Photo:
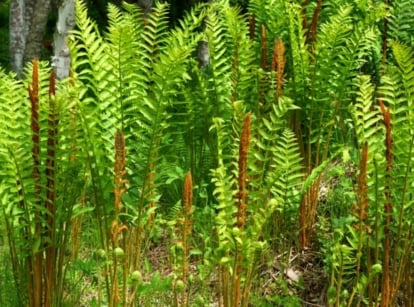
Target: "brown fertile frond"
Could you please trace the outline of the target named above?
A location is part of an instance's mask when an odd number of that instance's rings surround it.
[[[387,171],[391,171],[392,165],[392,150],[393,142],[391,132],[391,113],[389,108],[385,108],[383,101],[380,99],[378,100],[381,111],[383,115],[383,120],[386,130],[386,149],[387,167]]]
[[[34,59],[33,61],[32,76],[32,84],[33,85],[29,86],[29,91],[30,99],[32,102],[33,104],[33,98],[37,98],[38,100],[39,83],[38,79],[39,71],[38,73],[39,68],[39,64],[37,59]]]
[[[177,229],[176,229],[179,239],[176,243],[176,246],[182,247],[182,255],[180,258],[181,272],[181,276],[180,276],[184,286],[181,290],[181,298],[180,298],[182,306],[187,306],[187,290],[188,280],[189,262],[188,262],[190,247],[189,242],[189,238],[191,234],[192,230],[192,222],[191,217],[192,211],[193,191],[192,176],[190,170],[186,175],[184,181],[182,198],[182,202],[183,210],[180,215],[180,217],[177,221]],[[176,303],[178,306],[178,297],[176,297],[177,301]]]
[[[359,220],[359,225],[354,226],[361,229],[359,230],[369,230],[369,228],[366,224],[367,219],[368,215],[368,195],[367,178],[367,174],[368,154],[369,150],[368,143],[365,143],[362,148],[361,153],[361,157],[359,166],[358,185],[357,189],[358,205],[353,206],[354,214]]]
[[[302,202],[300,206],[299,220],[300,226],[300,243],[301,249],[305,249],[308,244],[311,240],[310,240],[312,233],[312,227],[313,227],[317,209],[318,199],[322,177],[323,176],[319,176],[310,187],[303,197]]]
[[[183,192],[182,199],[182,203],[184,211],[183,213],[182,228],[182,237],[184,248],[184,252],[186,256],[188,253],[188,236],[191,235],[192,229],[192,223],[191,219],[192,209],[193,188],[192,183],[192,176],[190,170],[186,175],[184,182]]]
[[[192,206],[193,190],[192,192],[192,176],[190,170],[186,175],[184,182],[184,184],[182,200],[183,207],[186,215],[190,215],[191,214]]]
[[[286,62],[285,59],[284,55],[285,51],[285,47],[283,42],[280,38],[275,41],[274,45],[272,58],[271,69],[272,71],[276,71],[277,84],[276,89],[276,97],[279,98],[282,94],[282,90],[284,75],[284,70]]]
[[[316,42],[317,24],[322,4],[322,0],[318,0],[317,5],[314,11],[312,21],[307,34],[306,41],[308,44],[309,42],[309,38],[311,38],[311,45]]]
[[[45,205],[48,213],[47,220],[46,236],[52,243],[55,236],[56,222],[56,191],[57,187],[56,178],[56,154],[58,126],[58,115],[56,111],[55,90],[55,82],[54,73],[52,70],[49,81],[49,103],[48,126],[47,148],[46,171],[46,203]],[[45,306],[52,306],[52,290],[55,284],[56,278],[56,268],[55,263],[57,251],[55,244],[50,244],[46,249],[46,265],[45,272],[46,276],[45,283]]]
[[[47,183],[47,197],[48,203],[54,203],[55,201],[56,195],[54,195],[55,185],[55,181],[54,177],[55,173],[55,160],[56,138],[58,132],[57,128],[59,120],[58,115],[56,109],[56,105],[54,97],[55,95],[55,75],[52,70],[49,80],[49,113],[48,124],[47,155],[47,159],[46,163],[47,167],[46,169]]]
[[[29,96],[31,103],[31,121],[32,143],[32,151],[33,165],[32,176],[34,180],[34,186],[36,199],[36,203],[40,206],[41,202],[41,189],[40,166],[40,138],[39,134],[40,130],[39,123],[39,97],[38,95],[39,91],[38,62],[35,58],[33,61],[32,76],[32,83],[28,88]],[[37,253],[31,256],[33,259],[27,258],[29,272],[27,276],[31,276],[29,283],[31,289],[33,289],[30,294],[30,306],[40,306],[42,301],[43,293],[42,277],[43,261],[41,253]],[[35,215],[35,232],[37,237],[41,238],[42,224],[39,211],[37,211]]]
[[[184,182],[182,198],[183,213],[182,216],[181,225],[182,229],[178,231],[181,232],[183,237],[183,240],[186,244],[186,238],[191,234],[192,230],[192,222],[191,220],[193,195],[192,176],[190,170],[186,175]]]
[[[40,163],[39,157],[40,149],[40,144],[39,133],[40,129],[39,124],[39,99],[38,94],[39,90],[38,77],[38,61],[33,59],[32,84],[28,88],[29,96],[31,103],[31,126],[33,147],[32,148],[32,154],[34,161],[33,177],[36,179],[40,177],[40,173],[39,169]]]
[[[237,220],[237,228],[243,228],[246,218],[246,211],[247,207],[246,203],[247,195],[247,161],[248,151],[250,139],[251,115],[252,114],[248,113],[245,118],[243,123],[241,135],[240,139],[239,152],[239,161],[238,165],[239,167],[239,171],[238,182],[239,190],[236,196],[238,199],[237,207],[238,205]]]
[[[383,120],[386,130],[385,144],[386,146],[386,176],[385,197],[384,212],[385,216],[384,237],[383,271],[381,290],[382,296],[381,303],[381,307],[389,306],[392,301],[393,292],[391,289],[390,257],[391,243],[391,228],[390,230],[391,222],[392,205],[391,194],[391,175],[393,159],[392,148],[393,143],[392,136],[391,114],[390,109],[385,107],[383,102],[380,98],[378,101],[383,116]]]
[[[255,33],[255,26],[256,24],[255,15],[253,14],[249,16],[249,37],[252,41],[254,39]]]
[[[56,92],[56,76],[54,70],[52,70],[50,74],[49,81],[49,96],[55,96]]]
[[[267,59],[267,49],[266,32],[266,28],[264,24],[262,24],[261,29],[261,39],[262,43],[261,54],[261,67],[264,71],[266,69]]]
[[[123,179],[126,173],[126,152],[125,139],[123,134],[120,130],[116,130],[114,145],[115,151],[114,178],[114,191],[115,201],[114,199],[115,209],[114,218],[111,226],[112,244],[114,249],[118,244],[118,238],[123,230],[127,230],[127,226],[122,224],[119,220],[119,216],[121,208],[121,201],[123,193],[126,191],[125,186],[127,180]],[[112,274],[113,278],[112,283],[112,294],[111,306],[117,306],[120,299],[119,292],[117,259],[115,256],[114,260],[114,264],[112,268]],[[126,262],[123,262],[124,266],[124,277],[126,270]],[[125,237],[123,249],[125,250]]]
[[[126,172],[125,170],[126,160],[125,139],[121,131],[117,130],[115,137],[115,167],[114,165],[115,174],[117,177],[116,184],[118,187],[123,184],[121,183],[123,182],[119,181],[124,176]]]
[[[129,228],[125,225],[119,225],[118,221],[116,220],[115,219],[112,223],[111,228],[112,238],[114,245],[116,244],[117,240],[117,239],[119,235],[123,230],[127,230]]]

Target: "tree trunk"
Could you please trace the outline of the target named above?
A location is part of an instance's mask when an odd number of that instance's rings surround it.
[[[30,29],[27,38],[26,46],[23,59],[25,63],[32,60],[35,58],[39,58],[41,53],[43,40],[46,30],[47,21],[50,8],[51,4],[51,0],[37,0],[33,12],[30,25]]]
[[[137,3],[142,9],[145,15],[149,14],[152,8],[154,0],[138,0]]]
[[[73,28],[75,24],[75,5],[74,0],[65,0],[59,8],[59,12],[56,31],[54,35],[54,55],[52,59],[52,64],[55,70],[57,79],[63,79],[69,76],[70,68],[70,53],[69,48],[67,44],[67,37]]]
[[[10,63],[12,70],[16,72],[18,78],[21,77],[23,68],[25,63],[26,62],[39,57],[42,47],[43,37],[45,33],[48,14],[49,13],[51,0],[10,0],[9,29],[9,37]]]
[[[26,41],[25,24],[25,0],[11,0],[10,5],[10,13],[9,24],[10,34],[9,38],[10,58],[10,62],[12,70],[16,72],[19,78],[23,67],[23,58]]]
[[[36,2],[36,0],[24,0],[25,4],[24,19],[24,32],[26,39],[29,32],[34,9]],[[11,0],[13,1],[15,0]]]

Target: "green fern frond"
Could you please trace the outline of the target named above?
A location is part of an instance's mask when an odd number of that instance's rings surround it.
[[[286,204],[298,205],[300,200],[298,196],[303,176],[302,169],[303,171],[302,160],[295,135],[289,130],[284,130],[280,138],[276,144],[276,148],[274,155],[274,159],[271,166],[272,171],[269,175],[269,180],[272,184],[271,193]]]
[[[293,132],[287,129],[279,129],[277,137],[263,154],[259,154],[253,149],[251,154],[255,157],[254,162],[256,165],[248,165],[252,168],[249,185],[252,187],[249,193],[249,210],[251,217],[249,233],[254,237],[264,236],[264,240],[272,241],[277,239],[269,236],[267,227],[274,229],[281,227],[292,230],[296,228],[297,213],[301,199],[300,191],[303,183],[303,160],[300,154],[298,142]],[[283,226],[279,225],[274,225],[274,218],[280,214],[283,218]],[[264,165],[264,169],[257,170],[257,165]],[[281,235],[277,240],[283,239]]]
[[[257,179],[261,178],[262,179],[252,181],[252,186],[257,190],[266,193],[270,188],[267,184],[264,179],[267,173],[273,171],[272,160],[277,149],[276,145],[280,137],[280,135],[287,123],[285,116],[289,111],[297,109],[292,100],[282,96],[279,100],[277,104],[272,104],[271,112],[268,113],[266,117],[263,117],[259,123],[254,123],[252,130],[256,132],[252,134],[252,143],[251,154],[254,158],[253,162],[249,166],[253,173],[252,176]]]
[[[232,240],[230,236],[231,230],[235,225],[236,221],[235,216],[237,209],[235,197],[236,190],[232,188],[235,187],[237,183],[234,175],[230,175],[223,154],[223,148],[225,148],[223,142],[226,137],[223,130],[225,124],[223,120],[217,117],[214,121],[214,128],[217,134],[217,145],[218,151],[217,155],[218,163],[218,167],[211,172],[212,178],[211,179],[215,186],[213,194],[217,201],[216,207],[218,211],[216,218],[217,232],[220,246],[224,248],[230,244]]]
[[[391,5],[392,6],[391,15],[389,18],[389,36],[394,40],[400,41],[405,43],[409,45],[413,45],[414,29],[414,13],[412,8],[414,7],[414,0],[398,0],[392,2]]]
[[[218,12],[222,8],[219,6],[208,15],[208,19],[206,23],[207,27],[205,33],[210,55],[210,59],[208,75],[208,86],[210,89],[209,99],[214,109],[214,116],[219,116],[229,118],[231,115],[231,103],[232,73],[231,61],[232,55],[227,43],[229,39],[229,35],[228,30],[222,16]]]
[[[339,71],[341,76],[339,82],[344,85],[349,85],[348,80],[352,80],[366,63],[372,60],[373,54],[376,54],[378,59],[380,54],[379,33],[374,27],[356,25],[353,30],[352,35],[347,41],[338,56],[338,61],[341,68]],[[346,90],[346,86],[341,86],[342,92]]]
[[[87,135],[93,136],[97,134],[102,135],[102,139],[108,141],[107,148],[112,145],[112,135],[114,135],[116,128],[121,122],[121,113],[117,113],[112,106],[117,106],[117,95],[113,95],[116,90],[117,83],[115,76],[111,73],[113,69],[108,50],[108,45],[99,33],[95,22],[90,19],[87,14],[86,5],[80,0],[76,2],[76,16],[77,30],[73,31],[73,42],[70,48],[74,51],[73,64],[73,68],[78,74],[74,77],[83,84],[83,91],[80,92],[82,102],[79,106],[85,126],[88,130]],[[104,153],[106,149],[101,148],[101,149]]]
[[[318,38],[316,48],[316,55],[325,51],[326,55],[335,56],[335,49],[339,47],[345,40],[352,29],[352,19],[351,15],[353,7],[349,5],[338,8],[334,15],[330,16],[329,20],[326,22],[321,24],[319,30],[318,34]],[[324,60],[322,53],[319,60]],[[326,51],[330,51],[329,53]]]
[[[286,9],[286,1],[279,1],[257,0],[250,0],[248,6],[248,12],[251,17],[255,16],[254,17],[255,22],[254,33],[255,40],[258,41],[260,36],[261,26],[265,24],[269,34],[268,41],[273,42],[276,38],[280,37],[283,41],[287,41],[287,34],[288,19],[286,19],[287,12]],[[257,54],[260,54],[260,45],[261,44],[257,45],[255,50]]]
[[[358,90],[356,98],[356,103],[353,107],[352,113],[353,115],[358,143],[362,147],[363,144],[368,143],[371,152],[373,150],[373,146],[378,147],[378,135],[384,135],[383,125],[380,125],[382,117],[378,108],[374,103],[374,86],[371,84],[369,76],[358,76],[355,81],[355,83],[359,90]]]
[[[73,31],[73,36],[74,42],[71,47],[74,49],[78,60],[73,63],[77,65],[75,68],[85,65],[87,67],[83,67],[80,77],[96,85],[96,80],[94,83],[94,77],[101,78],[108,72],[107,65],[107,58],[105,54],[105,50],[107,46],[104,42],[99,32],[97,25],[88,17],[85,3],[80,0],[76,2],[76,22],[78,29]]]
[[[412,105],[414,100],[414,64],[413,60],[414,52],[413,48],[405,45],[396,41],[391,41],[390,44],[396,61],[400,70],[402,82],[405,94],[408,101],[409,105]]]
[[[383,78],[383,83],[380,89],[381,97],[388,105],[391,110],[392,132],[393,174],[393,190],[394,206],[402,215],[398,218],[400,225],[406,222],[402,217],[412,211],[412,194],[411,189],[414,178],[412,170],[413,166],[412,158],[414,139],[414,131],[413,127],[414,121],[414,62],[413,58],[414,52],[412,48],[400,43],[391,40],[391,45],[398,67],[394,69],[391,68],[388,75]]]
[[[307,96],[306,92],[308,91],[310,76],[310,63],[311,55],[307,47],[306,40],[305,30],[302,23],[301,8],[299,5],[291,3],[286,3],[286,8],[289,25],[288,30],[289,28],[290,59],[291,63],[290,63],[292,72],[290,76],[291,80],[292,91],[296,97],[300,97],[304,101],[298,102],[300,107],[304,107],[306,105],[304,100]]]
[[[255,70],[255,66],[253,64],[255,63],[256,55],[254,52],[254,42],[248,38],[248,28],[246,27],[247,21],[240,13],[238,9],[229,7],[223,10],[224,20],[229,30],[229,36],[228,45],[230,58],[228,59],[232,61],[232,75],[231,100],[233,101],[242,100],[246,104],[252,107],[257,100],[257,96],[255,84],[251,82],[252,74]]]
[[[334,93],[338,94],[337,87],[344,88],[344,86],[338,79],[344,80],[339,67],[338,58],[345,52],[349,51],[342,48],[346,44],[353,27],[351,14],[352,12],[352,6],[347,5],[339,8],[334,15],[329,18],[326,22],[321,24],[318,33],[318,38],[315,45],[315,63],[313,69],[319,72],[315,77],[314,85],[317,89],[314,94],[319,102],[315,104],[318,105],[324,101],[322,97],[326,96],[326,92],[331,93],[330,96]],[[332,99],[336,99],[339,97],[332,97]]]
[[[27,96],[27,90],[24,89],[19,81],[14,80],[13,76],[8,75],[2,70],[0,73],[0,91],[3,95],[0,95],[0,121],[3,123],[0,125],[1,145],[4,146],[14,146],[18,144],[22,135],[26,134],[26,138],[28,135],[29,119],[30,109],[29,102],[22,98]]]

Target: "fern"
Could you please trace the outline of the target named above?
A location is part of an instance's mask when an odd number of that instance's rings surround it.
[[[251,81],[251,74],[255,68],[253,64],[255,60],[254,47],[252,41],[248,37],[248,30],[245,25],[246,21],[237,9],[231,8],[223,9],[225,25],[229,30],[229,36],[228,44],[230,51],[232,63],[232,86],[231,101],[235,101],[242,100],[248,106],[254,106],[257,95],[255,86]]]
[[[112,168],[114,161],[113,135],[115,130],[120,129],[125,137],[127,158],[127,169],[131,170],[126,177],[128,182],[121,212],[117,212],[128,229],[124,235],[127,257],[123,270],[123,289],[126,290],[126,275],[129,269],[138,268],[143,264],[143,257],[148,250],[150,240],[154,230],[154,223],[161,195],[159,189],[166,175],[173,166],[172,162],[168,157],[167,151],[180,149],[180,143],[173,143],[170,131],[179,130],[188,123],[188,118],[181,124],[171,113],[182,107],[182,96],[183,84],[190,79],[187,71],[190,60],[200,36],[194,34],[195,30],[201,23],[203,17],[196,17],[194,13],[183,20],[180,27],[170,30],[168,26],[168,4],[157,3],[152,12],[143,21],[139,8],[125,4],[123,9],[110,5],[108,9],[109,28],[103,38],[96,30],[93,23],[83,11],[78,13],[78,30],[74,34],[74,69],[79,71],[76,87],[88,89],[80,92],[78,112],[81,121],[82,133],[81,137],[84,145],[92,180],[92,187],[100,231],[101,245],[108,252],[108,242],[114,242],[107,236],[110,223],[113,219],[113,184],[110,176],[106,176],[107,170]],[[108,298],[116,294],[109,291],[109,284],[118,285],[116,277],[111,275],[107,284]],[[163,160],[158,153],[163,151],[166,153]],[[78,2],[78,11],[85,6]],[[112,267],[113,272],[117,272],[116,267]],[[103,140],[96,144],[96,139]],[[201,11],[201,6],[195,10]]]
[[[392,8],[391,15],[389,18],[389,37],[395,40],[400,41],[411,46],[413,42],[414,27],[413,22],[414,18],[414,14],[412,8],[414,4],[413,0],[400,0],[398,1],[393,1],[391,6]]]
[[[267,168],[263,173],[267,175],[263,178],[263,191],[260,190],[253,194],[252,216],[254,220],[253,232],[259,235],[264,231],[264,234],[271,236],[278,233],[277,229],[294,229],[298,218],[297,214],[300,202],[300,196],[299,192],[302,184],[303,172],[302,159],[299,152],[298,144],[293,133],[288,130],[282,130],[280,136],[272,147],[269,147],[267,154],[270,159]],[[274,225],[272,232],[266,231],[267,223],[272,224],[284,216],[283,220],[280,220],[280,225]],[[279,238],[268,238],[266,240],[283,242],[283,238],[278,234]],[[256,181],[251,184],[256,187]]]
[[[271,166],[274,171],[269,174],[270,180],[273,184],[271,190],[274,196],[282,201],[287,207],[295,203],[298,204],[300,200],[296,197],[300,194],[296,190],[301,184],[301,180],[303,175],[301,172],[302,167],[301,164],[301,159],[294,134],[288,130],[284,130],[280,139],[276,144],[278,150],[275,154],[273,164]]]
[[[217,131],[217,140],[218,144],[217,147],[219,152],[217,153],[218,159],[218,167],[212,173],[212,181],[215,185],[214,195],[217,200],[217,204],[218,214],[216,218],[217,230],[217,234],[221,253],[225,252],[224,257],[228,254],[224,251],[232,250],[232,241],[231,233],[236,221],[235,218],[235,214],[237,210],[235,199],[234,197],[236,193],[232,187],[236,184],[234,176],[228,174],[226,165],[224,159],[222,148],[225,148],[223,138],[227,138],[223,134],[223,125],[224,123],[222,119],[217,118],[215,121],[215,128]],[[227,260],[221,260],[225,262]]]
[[[274,42],[276,38],[280,37],[283,41],[287,41],[288,33],[288,25],[289,21],[286,17],[287,13],[287,7],[285,1],[252,0],[254,1],[249,1],[248,11],[252,19],[251,30],[256,43],[255,46],[255,53],[260,55],[260,50],[262,46],[263,42],[258,42],[257,38],[260,36],[261,28],[262,25],[266,25],[267,32],[269,33],[269,37],[266,39],[270,42]]]
[[[29,208],[33,199],[30,195],[33,195],[33,188],[31,185],[32,157],[26,153],[30,151],[30,141],[29,126],[30,110],[29,103],[24,99],[26,92],[18,81],[15,81],[13,76],[6,74],[2,69],[0,72],[0,87],[2,94],[0,97],[1,105],[1,122],[3,123],[0,128],[1,135],[0,150],[0,165],[2,165],[2,174],[0,177],[1,188],[2,210],[7,230],[9,234],[9,245],[11,258],[13,265],[13,272],[16,282],[21,288],[16,290],[21,294],[25,287],[19,283],[19,278],[24,271],[24,257],[28,255],[28,250],[34,243],[31,231],[28,234],[28,243],[21,240],[20,235],[26,232],[32,216],[25,214],[25,210]]]
[[[308,90],[308,81],[310,78],[310,59],[311,55],[306,46],[306,41],[305,30],[302,26],[301,11],[301,6],[290,3],[285,5],[289,23],[288,27],[289,31],[290,59],[291,73],[290,79],[291,77],[293,95],[300,97],[302,101],[298,102],[299,106],[304,107],[306,106],[305,97],[307,97],[306,93]]]
[[[392,212],[389,213],[395,221],[389,228],[391,238],[396,247],[391,247],[390,253],[391,261],[396,261],[397,265],[391,265],[390,283],[392,291],[397,291],[394,289],[404,289],[403,282],[405,274],[403,269],[405,261],[409,261],[407,253],[410,253],[410,247],[413,243],[412,237],[409,232],[411,222],[408,217],[412,215],[413,202],[412,199],[412,182],[413,178],[412,173],[413,131],[411,124],[413,119],[413,95],[414,83],[412,78],[414,70],[414,63],[412,58],[413,48],[392,41],[391,46],[398,66],[397,70],[392,69],[389,75],[389,79],[385,79],[384,85],[381,89],[384,96],[384,100],[389,103],[389,107],[392,111],[391,119],[392,121],[392,138],[393,170],[388,172],[387,188],[389,192],[387,199],[392,205]],[[396,298],[391,291],[390,302],[392,303],[396,302]],[[385,220],[390,220],[386,215]]]
[[[374,96],[374,88],[370,81],[369,76],[359,76],[355,82],[359,90],[356,98],[356,102],[353,112],[354,120],[356,124],[356,132],[358,141],[361,148],[364,143],[368,143],[370,148],[375,145],[371,143],[377,140],[373,138],[376,134],[380,134],[384,131],[378,131],[378,124],[380,120],[380,114],[378,109],[374,104],[373,108]]]
[[[228,119],[231,112],[230,100],[231,94],[231,76],[231,64],[228,60],[231,56],[231,52],[226,45],[228,37],[227,29],[221,21],[221,16],[214,10],[209,16],[207,21],[206,38],[209,48],[210,55],[209,74],[207,81],[212,94],[209,95],[210,104],[213,106],[214,117],[219,115]],[[219,7],[216,8],[218,11]]]

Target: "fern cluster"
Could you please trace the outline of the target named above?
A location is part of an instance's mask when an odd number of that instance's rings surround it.
[[[314,258],[323,258],[329,278],[327,305],[394,305],[412,300],[412,176],[414,71],[410,1],[394,1],[389,5],[376,1],[283,1],[251,0],[246,13],[224,1],[195,5],[174,28],[169,25],[169,4],[156,2],[151,12],[144,14],[135,4],[108,5],[108,26],[102,33],[87,13],[85,1],[76,1],[77,28],[68,39],[73,58],[69,80],[56,81],[47,63],[34,62],[26,68],[25,79],[20,81],[0,70],[0,196],[17,291],[27,293],[19,303],[34,306],[64,304],[67,279],[88,254],[95,254],[99,304],[139,306],[163,302],[187,305],[206,305],[208,300],[227,306],[247,306],[257,301],[267,304],[289,300],[279,287],[290,284],[298,292],[299,278],[293,277],[291,253],[319,248],[316,239],[320,239],[323,251]],[[331,206],[342,210],[322,211],[320,193],[330,174],[343,175],[334,188],[339,196]],[[158,243],[165,245],[170,261],[152,269],[149,259]],[[269,289],[262,289],[259,280],[264,269],[277,270],[280,277],[270,280]],[[80,245],[85,229],[99,238],[90,252]],[[166,268],[172,273],[165,277],[154,271]],[[348,162],[355,169],[349,174],[344,169]],[[65,248],[72,247],[71,257],[65,256]]]

